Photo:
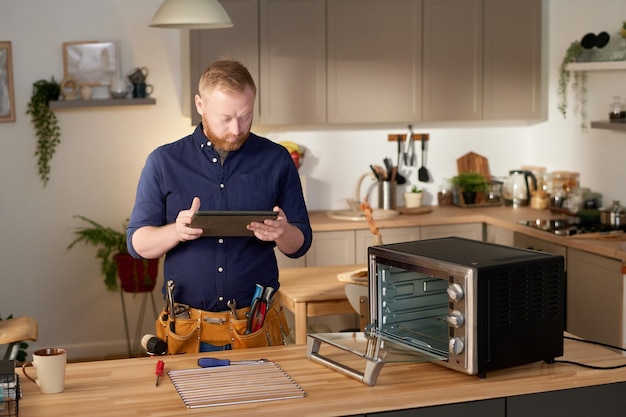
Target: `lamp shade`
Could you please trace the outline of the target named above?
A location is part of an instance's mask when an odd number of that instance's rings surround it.
[[[216,0],[165,0],[155,13],[150,24],[151,27],[168,28],[211,29],[232,27],[233,23],[221,4]]]

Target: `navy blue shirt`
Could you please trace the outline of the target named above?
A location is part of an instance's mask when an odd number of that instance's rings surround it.
[[[201,123],[191,135],[156,149],[148,157],[138,184],[136,199],[127,230],[127,243],[132,256],[140,257],[132,246],[132,236],[137,229],[147,225],[158,226],[173,223],[181,210],[189,209],[195,195],[201,199],[201,210],[272,210],[277,205],[284,211],[289,222],[300,229],[304,235],[304,243],[298,251],[287,256],[294,258],[304,255],[311,246],[312,234],[298,173],[289,153],[283,146],[251,133],[240,149],[229,153],[221,165],[217,151],[204,135]],[[228,300],[236,299],[238,307],[249,306],[257,283],[279,289],[277,261],[274,252],[275,243],[262,241],[251,235],[251,237],[205,237],[180,243],[166,254],[164,262],[164,278],[175,282],[174,301],[209,311],[226,311]]]

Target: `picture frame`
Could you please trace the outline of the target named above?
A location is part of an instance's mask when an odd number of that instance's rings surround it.
[[[15,107],[14,100],[13,79],[12,66],[11,41],[0,41],[0,122],[15,122]]]
[[[80,42],[63,42],[63,54],[64,78],[72,77],[79,85],[99,86],[110,85],[112,81],[118,77],[119,72],[118,53],[115,42],[82,41]]]

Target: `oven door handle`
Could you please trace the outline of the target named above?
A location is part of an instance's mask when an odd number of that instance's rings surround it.
[[[336,371],[359,381],[370,386],[375,385],[378,376],[384,365],[384,362],[377,362],[366,359],[366,364],[364,373],[339,363],[319,353],[322,341],[318,339],[309,336],[307,339],[307,357],[313,361],[326,366]]]

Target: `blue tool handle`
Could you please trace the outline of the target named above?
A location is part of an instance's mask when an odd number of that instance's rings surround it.
[[[226,359],[206,358],[199,358],[198,361],[198,366],[204,368],[212,367],[229,366],[230,364],[230,360]]]

